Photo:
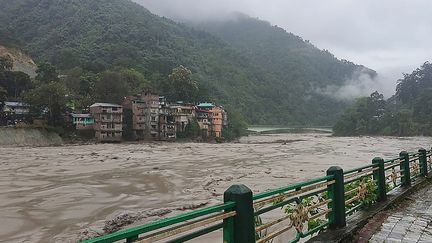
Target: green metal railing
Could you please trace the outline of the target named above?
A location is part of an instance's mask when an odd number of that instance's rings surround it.
[[[185,242],[216,231],[220,233],[224,243],[256,242],[260,243],[269,242],[278,237],[290,238],[290,242],[296,242],[328,228],[333,229],[345,227],[347,217],[359,210],[378,202],[387,200],[387,193],[397,187],[409,187],[412,182],[428,175],[432,168],[432,150],[421,149],[416,153],[401,152],[398,158],[385,161],[378,157],[373,159],[371,164],[345,171],[341,167],[333,166],[328,169],[325,176],[254,195],[250,189],[243,185],[234,185],[225,191],[223,204],[198,210],[172,217],[156,221],[140,226],[123,230],[85,241],[85,243],[132,242]]]

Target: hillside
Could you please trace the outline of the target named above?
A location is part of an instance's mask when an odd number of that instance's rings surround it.
[[[302,121],[311,121],[316,124],[330,124],[334,122],[334,118],[338,117],[350,101],[340,101],[324,95],[329,87],[339,87],[344,85],[347,80],[357,79],[359,75],[364,74],[368,75],[372,78],[376,77],[376,72],[361,65],[357,65],[346,60],[340,60],[326,50],[320,50],[308,41],[306,41],[299,37],[267,22],[239,13],[234,13],[231,19],[226,21],[210,21],[192,25],[199,29],[212,33],[247,55],[254,65],[262,67],[273,78],[272,89],[267,92],[273,97],[279,94],[285,98],[279,101],[281,105],[292,112]],[[292,110],[293,105],[296,109]]]
[[[341,136],[375,135],[400,136],[413,136],[417,135],[432,136],[432,64],[426,61],[423,65],[416,69],[410,74],[404,74],[402,79],[398,80],[395,94],[390,99],[385,100],[383,95],[375,92],[368,97],[359,98],[340,118],[333,128],[334,135]]]
[[[90,65],[105,68],[116,66],[133,68],[141,72],[157,87],[160,82],[165,79],[174,67],[181,65],[189,67],[200,82],[211,100],[240,111],[250,123],[261,124],[292,124],[323,125],[332,124],[346,104],[321,94],[316,91],[331,85],[338,86],[364,68],[345,61],[338,60],[329,53],[321,50],[295,36],[261,21],[247,18],[223,32],[224,25],[204,28],[217,36],[175,22],[151,13],[143,7],[128,0],[73,0],[69,1],[51,0],[0,0],[0,23],[8,23],[0,27],[0,44],[11,46],[18,46],[28,52],[38,62],[48,60],[64,71],[77,66]],[[244,23],[250,27],[244,28]]]

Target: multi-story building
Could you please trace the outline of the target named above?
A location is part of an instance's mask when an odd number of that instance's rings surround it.
[[[176,125],[172,116],[170,107],[166,102],[164,97],[160,97],[159,100],[159,139],[162,140],[172,140],[176,138],[176,131],[177,133]]]
[[[175,126],[176,132],[184,132],[186,127],[194,118],[196,114],[195,113],[195,107],[191,105],[181,104],[170,104],[169,107],[169,114],[168,121],[172,121]]]
[[[146,140],[159,139],[159,126],[160,120],[159,113],[160,109],[159,100],[159,96],[149,93],[145,93],[138,97],[126,97],[122,104],[124,108],[124,134],[128,139],[139,140],[148,139]]]
[[[134,97],[130,96],[131,97],[126,97],[122,104],[123,106],[123,112],[124,116],[123,123],[123,134],[126,138],[130,139],[137,140],[145,139],[146,121],[146,116],[145,112],[146,106],[145,101],[139,98]]]
[[[90,106],[90,112],[93,117],[95,122],[94,124],[95,136],[98,141],[108,142],[121,141],[122,139],[122,132],[123,128],[122,123],[122,114],[123,110],[122,106],[116,104],[102,103],[96,103]]]
[[[144,113],[145,113],[146,134],[148,138],[153,139],[157,139],[159,136],[159,95],[151,94],[153,93],[146,92],[141,95],[141,99],[144,101],[145,105]]]
[[[226,123],[226,112],[220,107],[215,106],[211,103],[200,103],[196,108],[196,117],[199,125],[202,131],[203,136],[209,137],[210,136],[218,138],[222,137],[222,131],[224,123]]]

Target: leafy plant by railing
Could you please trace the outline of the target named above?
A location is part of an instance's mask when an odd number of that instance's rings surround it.
[[[369,206],[377,201],[377,187],[376,183],[372,178],[372,176],[367,176],[353,182],[345,184],[344,188],[345,192],[353,192],[346,194],[345,199],[349,203],[345,205],[347,210],[347,214],[350,214],[361,209],[363,207]]]

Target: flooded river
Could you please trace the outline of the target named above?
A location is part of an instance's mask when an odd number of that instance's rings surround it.
[[[159,218],[181,213],[189,209],[216,204],[221,200],[223,191],[233,183],[242,183],[249,186],[255,193],[322,175],[329,166],[338,165],[346,169],[371,163],[371,159],[376,156],[387,158],[395,157],[402,150],[416,151],[420,147],[431,147],[432,138],[424,137],[401,138],[381,137],[367,137],[345,138],[332,137],[324,133],[305,133],[252,136],[241,139],[240,143],[211,144],[201,143],[156,143],[134,144],[102,144],[75,146],[47,147],[0,147],[0,217],[2,224],[0,228],[0,242],[73,242],[108,231],[114,230],[129,223],[138,224]]]

